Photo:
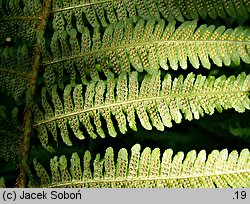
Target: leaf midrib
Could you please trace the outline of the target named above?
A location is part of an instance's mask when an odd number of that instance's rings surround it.
[[[18,77],[24,80],[29,80],[29,73],[21,72],[19,71],[6,68],[0,68],[0,74],[1,72],[4,73],[14,75],[16,77]]]
[[[183,43],[195,43],[199,44],[208,43],[222,43],[227,44],[225,43],[232,44],[241,44],[245,45],[250,46],[250,41],[245,41],[247,40],[242,41],[236,40],[156,40],[152,41],[153,40],[145,42],[133,43],[125,44],[117,46],[109,46],[109,47],[92,50],[88,52],[85,52],[79,55],[75,55],[70,57],[62,57],[62,59],[58,59],[54,60],[51,62],[45,62],[42,64],[46,66],[58,63],[65,61],[69,61],[77,58],[81,58],[85,56],[92,55],[100,54],[101,53],[105,53],[109,51],[115,51],[113,50],[123,49],[134,48],[138,46],[144,46],[148,44],[150,45],[170,43],[174,43],[178,44]]]
[[[70,113],[58,115],[49,119],[43,120],[43,121],[36,124],[32,127],[36,127],[53,121],[65,118],[72,116],[81,114],[86,112],[90,112],[95,110],[99,110],[107,108],[109,108],[117,106],[122,106],[127,104],[131,104],[139,102],[152,101],[165,99],[182,98],[189,98],[201,96],[216,95],[216,96],[220,94],[221,95],[231,94],[248,93],[248,91],[214,91],[212,92],[192,93],[171,93],[170,95],[164,96],[159,96],[143,98],[140,98],[132,100],[127,100],[125,101],[112,103],[99,106],[96,106],[89,108],[84,109],[80,111],[75,111]]]
[[[38,21],[43,20],[39,17],[31,16],[11,16],[13,17],[4,18],[0,19],[0,22],[11,21],[19,21],[17,20],[24,21]]]
[[[92,5],[96,5],[105,3],[119,1],[117,0],[101,0],[103,1],[90,2],[78,5],[65,7],[63,8],[52,10],[51,13],[53,13],[69,10],[76,9]]]
[[[131,182],[142,181],[154,181],[179,179],[199,178],[206,177],[220,176],[227,175],[241,174],[246,173],[250,173],[250,170],[246,169],[245,170],[241,170],[229,171],[221,173],[216,173],[206,174],[188,175],[182,176],[184,175],[176,176],[168,176],[148,177],[141,177],[127,178],[129,177],[121,178],[105,178],[99,179],[101,178],[96,179],[80,180],[73,180],[70,182],[61,183],[48,185],[48,187],[53,188],[55,187],[72,186],[79,184],[90,183],[103,183],[122,182],[128,182],[133,181]]]

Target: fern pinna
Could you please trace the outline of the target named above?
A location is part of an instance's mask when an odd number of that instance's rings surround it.
[[[250,58],[250,35],[249,24],[250,4],[249,0],[91,0],[0,0],[0,140],[1,144],[0,149],[0,187],[10,186],[25,187],[196,187],[249,187],[250,169],[249,144],[250,74],[249,70]],[[215,143],[195,148],[187,144],[187,149],[180,149],[178,145],[172,146],[174,138],[166,137],[168,133],[176,136],[183,135],[187,138],[194,134],[192,143],[196,142],[200,135],[217,138]],[[153,132],[150,136],[155,142],[148,142],[142,131]],[[137,138],[128,135],[140,135],[141,146],[146,147],[141,154]],[[15,178],[11,175],[18,167],[20,172]],[[10,166],[14,168],[8,174],[3,169]],[[216,129],[212,120],[220,118]],[[156,130],[160,132],[161,140],[154,135]],[[64,156],[55,156],[49,161],[51,153]],[[82,161],[78,155],[83,155],[82,148],[85,152]],[[51,172],[45,170],[49,164]],[[180,143],[186,143],[183,136]],[[96,155],[95,160],[91,159],[91,155]],[[104,148],[108,147],[102,158]],[[69,166],[67,162],[72,153]],[[195,132],[190,126],[196,127]],[[126,148],[131,148],[131,154]]]
[[[166,27],[166,22],[162,19],[157,22],[153,19],[147,20],[139,20],[134,27],[131,18],[125,21],[120,21],[116,24],[110,24],[105,30],[102,37],[98,28],[94,30],[92,36],[87,28],[82,28],[81,35],[81,43],[76,38],[77,32],[74,28],[67,32],[64,29],[61,34],[57,30],[53,35],[50,42],[52,55],[49,61],[42,62],[45,68],[44,77],[47,86],[51,89],[56,80],[61,83],[63,75],[63,68],[68,73],[72,82],[76,80],[76,70],[80,73],[82,82],[85,84],[89,74],[91,79],[96,80],[100,79],[98,70],[103,72],[107,78],[110,75],[121,73],[123,71],[130,72],[132,67],[139,72],[146,70],[149,74],[156,75],[160,67],[166,70],[172,69],[177,70],[178,68],[187,69],[188,64],[188,60],[194,68],[198,69],[201,65],[209,69],[211,65],[209,58],[220,68],[223,64],[229,66],[232,62],[238,66],[241,60],[250,64],[250,59],[248,51],[249,41],[249,29],[244,29],[240,26],[235,29],[226,29],[224,25],[219,27],[203,25],[197,28],[197,21],[186,21],[177,28],[175,28],[176,21],[172,21]],[[70,39],[67,45],[67,39]]]
[[[152,150],[147,147],[140,153],[141,148],[138,143],[132,147],[129,160],[127,150],[123,148],[119,150],[116,163],[114,159],[114,152],[112,147],[106,149],[104,159],[98,153],[93,161],[89,151],[85,152],[82,162],[77,153],[73,153],[70,161],[70,165],[67,164],[67,159],[64,155],[59,158],[56,156],[50,160],[50,173],[46,171],[40,163],[35,158],[33,163],[40,180],[39,185],[43,187],[89,187],[93,188],[98,187],[111,187],[115,188],[124,187],[131,188],[135,187],[140,188],[164,187],[173,188],[197,188],[201,187],[212,188],[216,187],[223,188],[232,187],[237,188],[249,186],[249,177],[250,179],[249,166],[250,154],[248,149],[243,149],[240,153],[233,151],[229,154],[226,148],[220,151],[216,150],[207,155],[205,150],[201,150],[197,154],[195,150],[188,152],[186,157],[183,152],[179,152],[174,155],[172,149],[165,150],[161,157],[160,149],[156,148]],[[93,162],[93,170],[90,164]]]
[[[34,105],[35,126],[38,130],[38,135],[44,147],[48,147],[48,130],[52,134],[55,140],[57,140],[57,126],[60,130],[60,135],[66,145],[72,145],[69,137],[68,128],[68,124],[78,139],[84,139],[85,137],[79,128],[81,123],[92,138],[96,138],[97,134],[101,137],[105,137],[100,118],[102,116],[106,122],[109,135],[115,137],[117,134],[111,118],[111,113],[117,121],[120,133],[125,134],[127,130],[127,121],[130,128],[136,130],[135,114],[137,115],[142,126],[148,130],[152,130],[152,124],[157,130],[164,131],[164,126],[172,128],[172,120],[176,123],[181,123],[183,117],[188,120],[198,119],[205,114],[213,114],[215,107],[220,113],[224,109],[234,108],[237,112],[243,112],[247,109],[250,109],[249,101],[250,81],[250,75],[246,75],[242,73],[236,77],[232,76],[228,78],[222,76],[216,79],[212,76],[207,78],[201,75],[196,76],[190,73],[184,80],[182,74],[177,78],[172,79],[168,73],[162,81],[160,72],[156,75],[146,75],[139,86],[137,71],[128,75],[124,72],[119,75],[118,79],[112,78],[108,78],[106,82],[102,81],[93,81],[88,84],[84,94],[82,85],[78,84],[73,88],[69,83],[64,90],[63,97],[61,100],[57,91],[56,85],[51,92],[53,107],[50,106],[47,99],[46,88],[42,88],[42,103],[45,114],[40,110],[37,105]],[[90,119],[90,117],[94,120],[95,131]],[[63,98],[64,104],[62,103]]]
[[[53,25],[55,30],[61,30],[64,25],[69,30],[72,26],[73,16],[75,16],[77,20],[76,19],[77,28],[81,29],[84,22],[81,16],[82,13],[84,13],[88,22],[94,27],[98,27],[101,25],[105,27],[109,25],[128,18],[132,18],[135,23],[137,19],[142,18],[147,19],[152,18],[159,20],[161,15],[167,20],[171,22],[175,19],[182,22],[186,19],[197,19],[200,17],[205,18],[210,17],[214,19],[218,17],[225,18],[228,16],[235,17],[237,14],[243,16],[247,15],[250,11],[250,3],[246,0],[222,1],[215,1],[211,0],[207,1],[199,0],[161,0],[157,1],[151,0],[109,0],[105,1],[93,0],[86,0],[82,1],[76,0],[59,0],[53,2],[52,13],[53,11]]]

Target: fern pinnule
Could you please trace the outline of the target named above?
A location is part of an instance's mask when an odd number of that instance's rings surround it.
[[[83,107],[88,109],[88,108],[92,107],[93,103],[87,99],[88,100],[84,100],[83,98],[82,91],[82,85],[77,85],[74,89],[73,95],[75,108],[75,111],[81,111]],[[79,114],[79,116],[78,117],[80,122],[85,126],[88,133],[92,138],[97,138],[96,133],[94,133],[94,129],[91,122],[90,121],[90,117],[88,112],[83,113]],[[92,99],[94,93],[89,92],[89,89],[87,89],[85,93],[85,95],[88,99],[88,93],[90,97],[89,99]],[[90,85],[88,88],[91,87]]]
[[[37,127],[38,137],[43,147],[49,151],[50,152],[54,152],[54,150],[49,144],[49,139],[48,137],[44,137],[44,135],[48,135],[48,131],[52,132],[53,136],[55,141],[57,141],[57,133],[53,131],[56,131],[56,127],[54,123],[50,123],[49,125]],[[51,108],[49,108],[49,111],[45,108],[45,110],[48,112],[44,115],[42,111],[41,111],[36,103],[35,102],[32,106],[32,110],[34,113],[34,123],[38,122],[39,121],[44,120],[46,117],[46,115],[50,115],[52,113],[48,113],[50,110],[51,112]],[[44,106],[46,107],[48,106]]]
[[[52,175],[51,180],[51,182],[56,183],[60,182],[61,178],[59,171],[59,166],[58,157],[57,156],[53,157],[50,161],[50,167]]]
[[[72,89],[70,85],[66,86],[63,97],[64,99],[64,105],[65,108],[63,113],[68,114],[75,110],[74,109],[72,100],[71,95],[71,89]],[[69,125],[73,131],[75,136],[79,139],[84,139],[84,137],[82,133],[81,132],[78,127],[79,127],[79,122],[78,118],[74,115],[72,116],[70,116],[68,121],[69,123]]]
[[[249,165],[250,154],[248,149],[244,149],[239,153],[235,150],[229,153],[226,148],[220,151],[216,150],[207,155],[205,150],[196,153],[195,150],[189,151],[186,155],[182,152],[179,152],[174,155],[172,149],[165,150],[161,156],[159,147],[152,150],[147,146],[141,153],[141,148],[139,144],[132,146],[130,157],[127,150],[123,148],[119,150],[116,162],[114,159],[114,150],[110,147],[106,149],[105,156],[101,159],[98,153],[93,161],[93,160],[89,151],[85,152],[82,165],[78,153],[73,153],[69,165],[65,156],[61,156],[58,162],[58,157],[56,156],[50,160],[51,174],[49,175],[43,167],[34,159],[34,166],[40,180],[39,187],[70,187],[129,188],[137,187],[142,188],[162,187],[173,188],[199,188],[203,187],[210,188],[218,187],[223,188],[231,187],[236,188],[245,187],[249,187],[248,184],[250,172]],[[70,172],[67,170],[70,166]],[[93,169],[91,163],[93,162],[93,167]]]
[[[146,75],[139,86],[138,72],[133,72],[128,75],[124,72],[117,78],[110,77],[107,81],[92,81],[86,86],[85,93],[83,93],[83,85],[77,84],[73,89],[72,85],[67,85],[61,98],[57,91],[57,86],[54,86],[51,95],[51,99],[45,92],[45,88],[42,89],[42,102],[45,115],[39,110],[33,112],[36,118],[34,127],[38,128],[38,135],[44,147],[48,147],[47,140],[48,142],[48,130],[56,140],[57,136],[56,125],[60,131],[60,134],[63,140],[67,145],[72,146],[69,136],[68,127],[70,127],[78,139],[84,139],[83,129],[80,128],[81,124],[90,136],[95,139],[98,135],[104,139],[105,135],[101,118],[103,118],[106,122],[108,134],[115,138],[117,133],[113,123],[113,119],[116,119],[119,131],[124,135],[127,131],[127,122],[131,129],[136,130],[136,124],[135,115],[137,115],[141,124],[145,129],[150,130],[154,127],[159,130],[163,131],[164,127],[172,127],[172,122],[179,123],[184,119],[189,120],[198,119],[206,114],[212,115],[216,110],[221,112],[225,109],[233,108],[238,112],[243,112],[247,109],[250,109],[249,91],[250,86],[249,82],[250,75],[241,72],[237,77],[231,76],[227,78],[224,75],[217,78],[212,76],[207,77],[200,75],[195,76],[192,72],[185,78],[181,75],[173,80],[168,73],[162,81],[160,72],[156,75]],[[52,101],[53,107],[48,103],[48,99]],[[115,118],[110,118],[112,114]]]
[[[52,99],[54,107],[54,112],[55,116],[61,115],[64,114],[64,110],[63,105],[57,92],[57,90],[56,86],[55,86],[52,91],[52,95],[53,97]],[[66,118],[62,118],[57,121],[58,128],[61,130],[61,136],[63,140],[66,144],[71,146],[72,144],[69,138],[67,126],[67,120]],[[69,120],[70,122],[70,117]],[[66,90],[65,91],[66,93]]]
[[[80,159],[77,153],[73,153],[71,158],[70,161],[71,164],[70,169],[70,173],[72,176],[72,180],[80,180],[82,177],[82,172]]]
[[[41,164],[38,162],[36,158],[34,158],[33,161],[33,163],[37,172],[37,176],[41,178],[41,183],[45,184],[43,185],[48,185],[50,183],[50,179],[48,174]],[[60,157],[61,158],[64,156]]]
[[[68,173],[67,158],[65,156],[61,156],[59,159],[59,167],[61,174],[61,176],[62,180],[69,181],[71,180],[71,176],[69,172]]]

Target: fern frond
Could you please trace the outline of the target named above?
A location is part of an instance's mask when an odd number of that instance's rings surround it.
[[[0,39],[4,39],[8,37],[13,38],[20,38],[28,41],[32,41],[35,40],[35,33],[37,24],[42,20],[39,17],[39,13],[41,12],[42,8],[42,6],[39,0],[12,0],[4,1],[4,0],[0,2],[0,11],[1,15],[0,24],[1,29],[0,30]]]
[[[11,96],[15,99],[16,102],[20,103],[20,100],[24,95],[27,88],[29,78],[29,74],[31,63],[31,56],[26,45],[21,45],[23,46],[19,46],[16,50],[14,47],[1,47],[0,50],[0,90]]]
[[[117,134],[113,124],[114,118],[117,122],[119,130],[123,135],[127,130],[127,122],[131,129],[136,130],[136,124],[135,115],[137,115],[142,126],[147,130],[151,130],[153,125],[157,129],[163,131],[165,126],[172,127],[172,121],[179,123],[184,119],[189,120],[198,119],[205,114],[213,115],[215,108],[220,112],[224,109],[234,108],[237,112],[243,112],[250,107],[249,90],[250,92],[250,76],[243,73],[239,74],[237,78],[234,75],[227,78],[224,75],[216,79],[213,76],[207,77],[191,73],[184,79],[182,75],[177,78],[172,79],[168,73],[162,80],[159,72],[156,76],[146,75],[139,86],[138,72],[133,72],[128,75],[124,72],[117,78],[110,77],[105,81],[92,81],[86,86],[85,93],[82,84],[77,84],[74,88],[70,85],[66,86],[62,97],[58,95],[57,86],[54,87],[50,98],[46,92],[44,87],[42,91],[42,104],[45,115],[38,107],[34,110],[35,120],[35,126],[38,130],[38,134],[43,146],[48,149],[48,143],[43,141],[48,141],[48,130],[56,139],[57,135],[57,127],[60,131],[60,134],[64,142],[68,145],[72,145],[68,131],[68,125],[79,140],[85,137],[80,129],[80,123],[84,126],[89,135],[93,138],[97,137],[96,132],[100,137],[105,137],[101,116],[107,123],[108,134],[115,138]],[[115,117],[111,119],[111,114]],[[49,101],[52,101],[52,107]]]
[[[156,148],[152,150],[148,147],[141,152],[141,145],[137,144],[132,147],[130,157],[127,150],[123,148],[119,151],[116,162],[114,159],[114,152],[112,147],[107,148],[104,158],[101,159],[98,153],[93,161],[89,150],[85,152],[82,163],[77,153],[73,153],[69,165],[65,156],[58,157],[56,156],[50,160],[50,167],[51,173],[48,173],[36,159],[33,159],[34,167],[40,180],[40,187],[69,187],[104,188],[151,188],[155,187],[160,188],[200,188],[204,187],[209,188],[226,188],[230,187],[234,188],[249,187],[250,169],[250,154],[248,149],[244,149],[239,153],[234,150],[230,154],[226,148],[220,151],[216,150],[212,151],[208,156],[204,149],[197,153],[193,150],[189,152],[185,156],[183,152],[179,152],[174,155],[172,149],[166,149],[161,157],[160,149]],[[93,162],[93,170],[91,163]]]
[[[224,63],[228,67],[232,62],[239,66],[241,60],[246,63],[250,63],[249,51],[250,41],[249,29],[245,29],[238,27],[235,29],[227,29],[223,26],[216,28],[212,25],[210,26],[204,25],[197,27],[197,21],[185,22],[177,28],[175,28],[175,22],[171,22],[166,27],[164,19],[157,22],[151,19],[147,21],[139,20],[134,27],[131,18],[125,22],[120,22],[116,24],[112,24],[107,27],[101,39],[101,35],[99,29],[95,29],[92,36],[87,28],[83,29],[80,43],[76,37],[77,33],[75,29],[71,30],[68,36],[66,31],[63,31],[61,38],[58,32],[55,32],[51,40],[52,60],[48,61],[44,57],[43,64],[45,67],[45,75],[51,76],[51,74],[46,74],[50,72],[57,72],[62,73],[64,68],[68,72],[72,82],[75,82],[76,73],[76,69],[81,75],[83,82],[87,81],[89,75],[94,80],[99,80],[98,70],[101,69],[107,77],[111,75],[110,70],[117,75],[123,71],[130,72],[131,66],[136,70],[140,72],[145,70],[150,74],[156,74],[161,66],[165,71],[170,68],[176,70],[180,67],[187,70],[188,59],[195,69],[201,66],[209,69],[211,65],[209,58],[220,68]],[[95,69],[96,63],[99,67]],[[69,44],[66,43],[69,38]],[[53,84],[52,82],[47,84]]]
[[[10,160],[16,163],[16,166],[20,160],[20,156],[19,145],[22,133],[19,128],[20,125],[18,121],[18,109],[17,107],[13,108],[13,110],[8,113],[6,107],[2,105],[0,105],[0,154],[0,158],[2,158],[6,161],[10,161]]]
[[[240,0],[229,1],[199,0],[160,0],[156,1],[152,0],[107,0],[103,1],[97,0],[85,0],[80,2],[79,0],[69,1],[55,1],[52,8],[53,16],[53,25],[54,29],[60,31],[64,27],[69,31],[72,27],[72,23],[73,19],[76,19],[76,25],[79,31],[84,25],[84,21],[88,21],[93,27],[99,27],[101,25],[105,27],[109,24],[115,23],[121,20],[125,20],[128,18],[132,18],[134,22],[139,18],[147,19],[152,18],[159,20],[161,15],[170,22],[175,19],[182,22],[186,19],[198,19],[200,16],[205,19],[209,15],[213,20],[217,17],[226,18],[227,16],[236,17],[236,15],[244,16],[248,16],[250,11],[250,6],[247,0],[242,1]],[[83,19],[82,15],[83,13],[85,17]]]

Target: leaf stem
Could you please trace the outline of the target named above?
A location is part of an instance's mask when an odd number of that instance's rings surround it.
[[[20,165],[20,172],[16,182],[16,187],[22,188],[27,186],[27,175],[29,176],[28,178],[32,178],[32,176],[28,163],[28,159],[30,148],[30,142],[32,134],[32,127],[33,117],[32,108],[31,110],[33,100],[36,90],[36,84],[38,73],[38,72],[40,65],[40,49],[38,41],[34,46],[33,49],[33,61],[30,79],[29,82],[29,86],[26,98],[30,92],[29,100],[26,100],[25,108],[24,113],[24,121],[23,128],[24,126],[24,131],[20,147],[21,157],[22,159]],[[46,0],[44,4],[43,9],[39,15],[38,19],[41,19],[36,29],[36,32],[45,30],[47,24],[47,20],[49,16],[50,12],[50,7],[52,0]]]

